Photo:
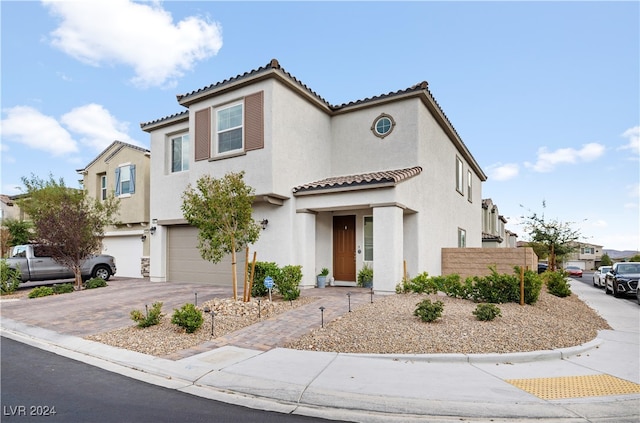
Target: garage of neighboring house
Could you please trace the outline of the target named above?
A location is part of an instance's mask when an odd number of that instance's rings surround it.
[[[141,267],[141,261],[143,253],[143,243],[140,238],[140,234],[124,235],[118,236],[112,235],[108,235],[103,238],[103,253],[111,255],[115,257],[117,270],[116,277],[137,278],[142,278]]]
[[[167,226],[167,274],[169,282],[193,282],[228,287],[232,287],[232,274],[231,255],[226,256],[217,265],[202,259],[198,246],[198,229],[187,225]],[[241,290],[244,276],[245,256],[244,252],[238,252],[237,260],[238,289]]]

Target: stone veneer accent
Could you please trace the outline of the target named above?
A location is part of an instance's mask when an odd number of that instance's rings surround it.
[[[141,260],[141,273],[143,277],[149,277],[150,273],[150,258],[148,257],[142,257]]]

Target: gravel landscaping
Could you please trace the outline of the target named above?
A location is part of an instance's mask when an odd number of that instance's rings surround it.
[[[372,304],[367,304],[319,329],[313,330],[307,335],[285,346],[295,349],[352,353],[415,354],[440,353],[501,353],[546,350],[574,346],[593,340],[597,335],[597,330],[610,329],[606,321],[574,295],[564,298],[559,298],[549,294],[543,289],[537,302],[534,306],[511,303],[498,305],[502,315],[491,321],[478,321],[472,313],[477,304],[467,300],[451,298],[442,294],[434,295],[403,294],[386,297]],[[434,302],[438,300],[445,304],[441,319],[426,324],[413,315],[417,303],[428,297]]]
[[[610,329],[606,321],[574,295],[564,298],[553,297],[543,289],[537,304],[523,306],[513,303],[499,305],[502,316],[487,322],[478,321],[472,313],[477,305],[471,301],[449,298],[442,294],[432,295],[405,294],[377,297],[374,303],[361,305],[321,328],[313,329],[307,334],[282,346],[293,349],[353,353],[417,354],[434,353],[504,353],[554,349],[579,345],[594,339],[598,330]],[[170,323],[170,310],[159,325],[141,329],[135,325],[86,337],[95,341],[152,355],[161,356],[196,346],[211,339],[211,330],[206,317],[204,326],[193,334],[186,334],[184,330]],[[199,305],[212,307],[215,312],[215,336],[219,337],[255,323],[258,310],[256,301],[245,303],[228,299],[218,299]],[[417,303],[425,298],[442,301],[444,305],[443,317],[432,323],[424,323],[412,314]],[[261,301],[261,312],[263,319],[317,300],[304,296],[292,303],[285,301]]]

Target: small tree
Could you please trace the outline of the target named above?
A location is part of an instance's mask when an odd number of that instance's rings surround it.
[[[209,175],[205,175],[198,179],[195,188],[189,185],[182,197],[183,201],[182,208],[183,214],[188,223],[199,229],[198,240],[198,248],[203,259],[217,263],[227,254],[231,253],[233,297],[237,299],[236,253],[242,250],[249,244],[253,243],[259,238],[261,226],[252,219],[253,188],[246,185],[243,179],[244,172],[236,173],[231,172],[219,179],[214,178]]]
[[[640,262],[640,254],[637,254],[633,256],[629,259],[629,262]]]
[[[612,266],[613,263],[609,255],[605,253],[602,257],[601,260],[601,265],[604,266]]]
[[[3,240],[3,254],[9,249],[7,248],[17,245],[27,244],[32,236],[32,232],[31,230],[33,226],[29,221],[8,218],[3,220],[2,224],[8,230],[8,236],[6,240]]]
[[[542,244],[546,246],[549,259],[549,269],[555,272],[557,257],[562,257],[567,255],[576,249],[578,244],[575,242],[582,236],[579,230],[574,230],[571,226],[574,222],[564,222],[556,220],[547,220],[543,213],[541,216],[534,212],[529,216],[523,216],[525,228],[529,233],[532,242]],[[546,204],[543,200],[542,207],[546,209]]]
[[[51,175],[47,181],[32,175],[32,178],[22,178],[28,194],[19,203],[21,208],[31,216],[34,227],[34,241],[46,247],[47,253],[57,262],[72,270],[75,276],[75,285],[78,290],[82,288],[81,266],[90,255],[100,252],[105,226],[113,222],[113,218],[118,209],[119,201],[112,196],[102,201],[93,199],[84,191],[71,188],[65,186],[63,179],[56,181]]]

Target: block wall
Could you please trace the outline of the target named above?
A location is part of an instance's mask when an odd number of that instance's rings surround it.
[[[495,266],[499,273],[513,274],[513,266],[523,266],[527,269],[537,269],[538,258],[531,247],[526,247],[522,248],[442,248],[442,275],[456,274],[460,275],[463,280],[470,276],[485,276],[491,274],[489,266]]]

